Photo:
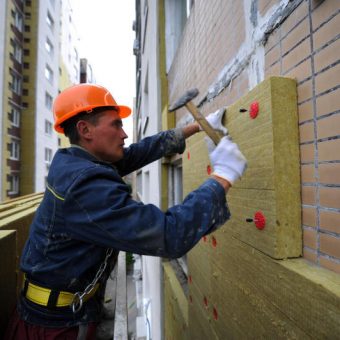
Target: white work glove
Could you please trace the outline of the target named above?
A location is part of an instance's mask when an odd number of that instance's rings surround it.
[[[213,113],[210,113],[206,118],[206,119],[209,123],[213,129],[221,131],[224,135],[227,135],[228,131],[227,128],[222,125],[222,119],[224,114],[226,110],[225,108],[221,108]],[[203,130],[201,126],[199,126],[200,131],[202,131]]]
[[[243,175],[247,167],[247,161],[246,159],[239,149],[236,143],[232,142],[230,138],[226,136],[222,138],[218,145],[216,147],[210,138],[206,138],[211,163],[214,169],[213,174],[220,177],[225,179],[232,184]]]

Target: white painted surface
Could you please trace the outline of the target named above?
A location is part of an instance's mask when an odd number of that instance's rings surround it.
[[[161,125],[161,113],[159,68],[158,17],[158,1],[148,1],[148,8],[145,7],[145,0],[141,5],[141,38],[146,37],[145,41],[141,40],[141,52],[143,55],[141,69],[141,91],[142,95],[141,112],[140,116],[142,120],[142,137],[150,136],[159,132]],[[162,290],[161,283],[161,259],[156,257],[142,256],[142,275],[143,279],[142,288],[142,300],[138,300],[139,303],[138,308],[142,312],[146,328],[145,333],[149,339],[162,339],[162,318],[161,295]],[[160,207],[160,190],[161,162],[157,161],[142,168],[142,199],[144,203],[151,203]],[[138,333],[144,333],[139,329]],[[138,327],[141,327],[140,320]],[[143,33],[146,28],[146,34]],[[145,17],[147,14],[147,21]]]
[[[59,63],[61,57],[68,73],[68,77],[71,83],[79,83],[79,54],[77,49],[78,43],[78,38],[76,30],[72,20],[72,9],[68,0],[61,1],[63,2],[55,1],[53,6],[50,1],[44,1],[40,2],[38,25],[38,40],[36,96],[36,111],[35,146],[36,150],[35,157],[35,182],[34,186],[35,192],[42,191],[45,189],[45,178],[48,173],[48,166],[45,162],[45,148],[50,148],[54,156],[58,148],[58,137],[55,131],[51,135],[45,134],[45,121],[46,119],[53,123],[54,121],[52,111],[48,110],[45,105],[45,93],[47,92],[54,98],[58,95],[59,85]],[[49,82],[45,76],[45,68],[47,64],[53,70],[53,82]],[[47,38],[53,44],[53,55],[49,54],[44,46]],[[54,30],[50,29],[46,22],[47,13],[49,13],[54,20]],[[62,27],[60,27],[60,17],[62,21]]]
[[[114,325],[114,335],[113,340],[128,340],[128,322],[127,299],[126,272],[126,252],[120,252],[118,257],[117,266],[117,277],[116,300],[115,316]]]
[[[45,189],[45,178],[48,172],[48,168],[45,163],[45,148],[53,149],[53,155],[58,147],[57,135],[53,132],[52,136],[45,134],[45,118],[53,123],[53,113],[47,109],[45,105],[45,96],[46,90],[53,98],[58,94],[59,60],[60,16],[61,12],[60,2],[56,1],[53,7],[50,1],[41,1],[38,13],[38,41],[37,62],[35,92],[36,112],[35,141],[35,178],[34,189],[36,193]],[[50,56],[45,47],[45,43],[47,36],[54,46],[54,53]],[[45,70],[47,64],[53,72],[53,82],[48,81],[45,76]],[[54,20],[54,27],[53,32],[47,24],[46,19],[48,11]]]
[[[73,10],[71,6],[70,0],[62,0],[62,5],[61,18],[62,22],[61,35],[61,42],[60,55],[65,66],[68,72],[69,79],[72,84],[79,83],[80,62],[79,49],[79,38],[76,27],[73,20]]]

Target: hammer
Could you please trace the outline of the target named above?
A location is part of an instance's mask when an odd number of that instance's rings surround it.
[[[196,105],[192,101],[198,94],[199,92],[197,88],[194,88],[189,90],[172,105],[170,107],[168,111],[172,112],[176,110],[185,106],[194,118],[206,133],[213,141],[216,146],[224,135],[213,129],[209,123],[205,118],[202,113],[200,113]]]

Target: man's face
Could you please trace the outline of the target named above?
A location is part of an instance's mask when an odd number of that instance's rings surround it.
[[[91,146],[89,151],[93,154],[99,159],[103,161],[110,162],[116,162],[123,158],[123,154],[124,140],[128,137],[123,128],[123,124],[121,119],[118,114],[115,110],[108,110],[104,112],[99,118],[96,125],[90,125],[91,137]]]

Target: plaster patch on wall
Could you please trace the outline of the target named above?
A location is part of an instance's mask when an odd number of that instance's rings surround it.
[[[278,4],[269,9],[263,18],[259,15],[257,5],[257,0],[244,0],[244,10],[246,18],[246,37],[245,41],[241,46],[236,55],[229,63],[225,65],[215,81],[210,86],[206,95],[201,100],[198,105],[199,107],[212,100],[231,84],[233,79],[235,79],[243,70],[247,69],[249,78],[250,89],[255,86],[264,79],[264,47],[266,44],[269,36],[295,9],[303,0],[283,0]]]

